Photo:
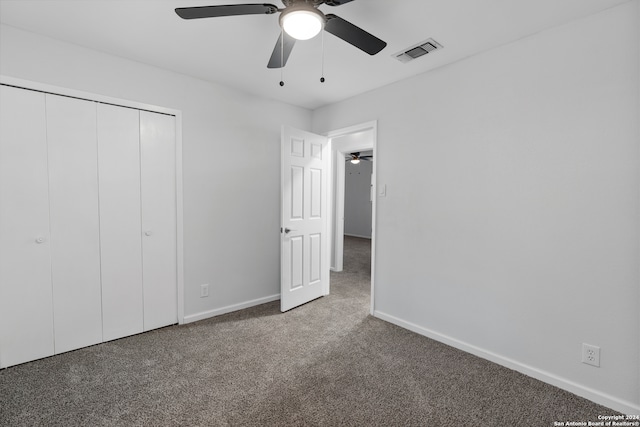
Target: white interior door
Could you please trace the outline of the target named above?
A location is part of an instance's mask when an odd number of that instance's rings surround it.
[[[176,132],[174,116],[140,110],[141,187],[142,203],[142,234],[144,325],[145,331],[177,323],[177,243],[176,166]]]
[[[0,368],[52,355],[54,351],[50,240],[49,231],[49,211],[45,101],[45,94],[0,85]]]
[[[329,285],[328,191],[330,156],[329,138],[288,127],[283,125],[281,145],[281,203],[281,311],[286,311],[324,295],[328,293]]]
[[[139,111],[134,109],[104,104],[97,104],[98,117],[97,126],[99,176],[101,273],[102,289],[102,316],[103,340],[107,341],[142,332],[143,328],[143,306],[140,177]]]
[[[55,352],[59,353],[102,342],[102,317],[100,271],[99,217],[96,124],[96,103],[57,95],[46,95],[47,109],[47,138],[49,153],[49,180],[52,268],[55,344]]]

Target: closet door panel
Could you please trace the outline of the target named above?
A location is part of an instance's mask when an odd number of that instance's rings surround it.
[[[142,332],[143,328],[142,250],[141,233],[139,110],[102,104],[97,105],[98,117],[97,124],[100,215],[100,228],[103,340],[106,341]]]
[[[142,215],[143,247],[144,328],[148,330],[176,323],[177,319],[176,216],[176,190],[175,117],[141,110],[140,117]]]
[[[96,103],[54,95],[46,95],[49,160],[50,210],[55,346],[55,352],[59,353],[102,342],[102,337],[98,195],[97,151],[96,132]]]
[[[6,86],[0,86],[0,368],[52,355],[54,351],[50,245],[45,106],[45,94]]]

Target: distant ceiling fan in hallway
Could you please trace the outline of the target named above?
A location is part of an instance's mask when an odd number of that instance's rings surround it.
[[[373,157],[372,155],[364,155],[364,156],[359,152],[353,152],[355,153],[350,153],[350,157],[349,157],[345,159],[347,162],[351,162],[353,164],[359,164],[361,160],[364,161],[372,161]]]
[[[385,42],[351,23],[334,14],[325,14],[317,8],[323,4],[336,7],[354,0],[281,0],[285,7],[283,9],[271,4],[243,4],[212,6],[186,7],[174,9],[176,13],[183,19],[194,19],[231,16],[280,13],[279,22],[282,32],[277,41],[268,64],[268,68],[279,68],[284,67],[297,40],[305,40],[315,37],[322,29],[349,43],[370,55],[375,55],[387,46]]]

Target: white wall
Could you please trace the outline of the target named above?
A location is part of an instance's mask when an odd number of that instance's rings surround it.
[[[321,132],[378,119],[377,171],[378,185],[387,184],[387,197],[378,197],[375,299],[376,315],[542,379],[619,410],[640,413],[639,361],[640,357],[640,247],[640,101],[639,1],[632,1],[611,10],[552,29],[416,77],[314,111],[313,131]],[[600,369],[580,363],[582,342],[602,347]],[[407,152],[424,163],[422,168],[404,168]]]
[[[183,114],[185,315],[194,319],[199,314],[213,314],[219,309],[279,295],[279,246],[280,126],[285,123],[303,129],[310,128],[311,111],[247,95],[225,87],[43,37],[3,25],[0,29],[0,74],[78,90],[181,110]],[[210,283],[210,297],[200,298],[200,284]]]
[[[372,207],[370,191],[371,187],[372,162],[366,161],[362,161],[355,165],[350,162],[345,162],[345,192],[344,215],[344,234],[358,237],[371,238],[372,212]]]

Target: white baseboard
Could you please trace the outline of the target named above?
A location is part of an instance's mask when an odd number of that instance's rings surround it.
[[[628,415],[640,414],[640,405],[618,398],[584,386],[553,374],[486,350],[442,334],[403,320],[396,317],[376,310],[373,316],[380,319],[440,342],[519,372],[539,380],[570,392],[599,404]]]
[[[274,301],[280,299],[280,294],[270,296],[252,300],[220,308],[189,315],[184,317],[184,324],[190,323],[209,318],[232,312],[258,305]]]
[[[353,237],[367,239],[371,240],[372,238],[372,236],[371,235],[367,236],[354,234],[348,233],[344,233],[344,236],[348,236]]]

